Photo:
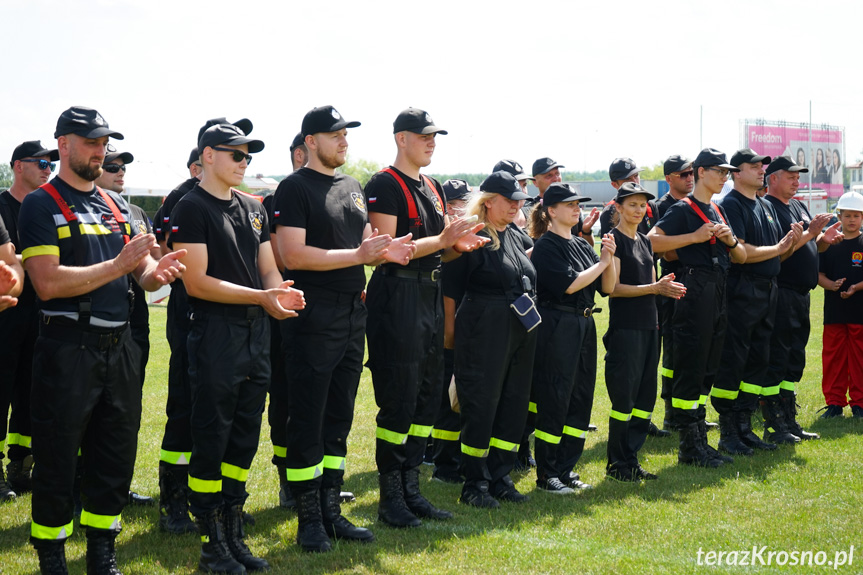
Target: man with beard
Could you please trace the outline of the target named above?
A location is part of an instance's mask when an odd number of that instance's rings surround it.
[[[19,222],[23,261],[40,301],[40,334],[34,350],[32,394],[43,400],[31,406],[34,466],[33,476],[31,542],[37,550],[42,573],[66,573],[64,545],[73,528],[73,484],[79,448],[83,461],[81,525],[87,527],[87,567],[89,572],[118,573],[113,543],[120,530],[120,513],[126,503],[134,467],[141,412],[141,394],[138,359],[141,353],[130,337],[129,273],[147,290],[152,292],[182,274],[181,252],[169,253],[157,262],[149,255],[156,242],[152,235],[139,233],[129,225],[130,215],[126,202],[118,195],[93,185],[101,173],[109,137],[122,139],[95,109],[74,106],[62,113],[55,129],[61,163],[60,175],[23,199]]]
[[[33,350],[38,333],[38,310],[35,291],[28,277],[22,277],[17,305],[0,314],[0,341],[4,342],[0,350],[0,364],[3,368],[0,378],[0,453],[0,501],[30,491],[32,463],[30,410]],[[0,217],[9,233],[11,242],[0,248],[11,252],[11,261],[15,261],[21,245],[18,230],[18,220],[22,199],[49,180],[59,158],[58,150],[47,150],[37,141],[27,141],[15,148],[12,155],[13,185],[0,195]],[[7,468],[8,486],[3,487],[2,450],[4,443],[8,445],[9,462]],[[8,440],[6,433],[6,417],[11,404]]]

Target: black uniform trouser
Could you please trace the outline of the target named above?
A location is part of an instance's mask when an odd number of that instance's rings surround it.
[[[141,412],[141,390],[138,370],[141,352],[131,339],[128,325],[116,329],[79,327],[75,321],[55,317],[42,324],[34,353],[32,397],[33,454],[34,458],[31,538],[38,540],[66,539],[72,533],[73,491],[79,447],[83,461],[83,477],[81,482],[82,524],[97,529],[120,530],[119,516],[127,500],[134,469]]]
[[[20,298],[17,305],[0,313],[0,383],[0,413],[2,417],[0,424],[0,461],[3,457],[4,448],[7,444],[9,460],[20,461],[30,454],[31,434],[30,402],[34,348],[38,333],[38,309],[35,302],[27,302]],[[8,437],[7,434],[7,414],[8,416]]]
[[[538,326],[537,342],[533,373],[532,388],[537,407],[535,438],[535,452],[538,478],[567,477],[579,459],[583,450],[591,413],[595,386],[597,339],[594,319],[576,313],[543,307],[539,310],[544,321]]]
[[[771,396],[779,393],[778,385],[771,388],[768,376],[770,342],[776,311],[778,289],[775,279],[745,274],[730,274],[728,278],[728,316],[733,319],[728,325],[719,368],[711,394],[712,405],[720,414],[734,410],[754,412],[759,395]]]
[[[670,400],[672,397],[672,385],[674,369],[673,340],[673,328],[672,323],[676,299],[668,297],[660,297],[656,298],[660,331],[661,361],[661,390],[660,395],[663,400]],[[666,414],[666,420],[671,420],[671,414]]]
[[[193,308],[188,344],[190,381],[192,394],[191,430],[193,443],[189,469],[190,508],[196,516],[223,506],[243,504],[247,496],[245,489],[251,463],[257,450],[263,411],[270,379],[270,346],[269,321],[261,308],[256,306],[215,306],[204,311]]]
[[[437,415],[443,382],[443,341],[444,321],[442,295],[439,282],[385,276],[379,268],[372,276],[367,290],[368,320],[367,325],[368,361],[379,411],[376,418],[376,463],[380,473],[411,469],[420,465]]]
[[[705,406],[718,370],[727,326],[726,301],[726,273],[720,269],[686,268],[681,270],[678,279],[687,289],[685,297],[675,301],[672,322],[673,365],[672,388],[673,421],[676,425],[685,426],[699,421],[699,408]]]
[[[343,483],[348,436],[352,426],[355,400],[362,370],[367,312],[360,293],[342,293],[316,288],[304,287],[306,308],[297,312],[299,317],[282,322],[283,349],[288,387],[288,403],[286,475],[292,489],[301,491],[323,487],[340,487]]]
[[[774,328],[771,336],[768,378],[770,387],[780,386],[780,395],[791,397],[795,396],[796,384],[801,381],[806,362],[806,348],[810,332],[810,294],[807,288],[795,288],[779,286],[778,290],[777,309]]]
[[[659,335],[657,330],[618,329],[608,329],[603,339],[606,348],[605,363],[605,379],[611,405],[609,417],[609,437],[607,447],[608,467],[623,470],[628,470],[638,465],[638,452],[645,441],[656,398],[656,376],[659,357]]]
[[[277,466],[285,466],[285,459],[287,451],[288,395],[288,385],[285,370],[285,360],[282,347],[281,322],[270,316],[271,346],[270,362],[271,368],[271,379],[269,391],[268,420],[270,427],[270,436],[273,447],[272,463]]]
[[[467,295],[458,309],[455,327],[455,377],[461,412],[461,467],[468,486],[485,481],[495,482],[509,474],[515,462],[525,423],[529,398],[536,344],[536,329],[528,333],[516,317],[506,299]]]
[[[191,456],[192,442],[190,421],[192,406],[192,399],[189,378],[189,360],[187,346],[190,326],[188,297],[182,282],[176,281],[171,284],[171,294],[167,306],[166,335],[171,351],[168,376],[168,393],[165,411],[167,417],[160,455],[160,461],[171,464],[187,466]]]
[[[441,401],[432,433],[433,445],[433,458],[435,469],[455,474],[459,472],[460,450],[460,414],[452,410],[449,392],[449,387],[453,377],[455,349],[444,349],[444,383],[442,387]]]

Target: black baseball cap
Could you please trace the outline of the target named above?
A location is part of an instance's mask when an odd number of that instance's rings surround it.
[[[550,206],[561,202],[580,201],[578,202],[591,201],[590,197],[581,196],[578,190],[573,186],[569,184],[560,182],[555,182],[548,187],[543,196],[542,201],[544,206]]]
[[[505,171],[513,175],[517,181],[530,180],[536,179],[526,173],[525,174],[523,167],[517,162],[513,160],[502,160],[495,164],[492,172]]]
[[[305,141],[303,133],[299,131],[295,136],[291,143],[290,150],[292,152],[297,148],[305,145]]]
[[[448,135],[447,131],[436,126],[429,114],[426,111],[410,107],[400,112],[393,124],[393,134],[405,131],[423,135],[432,134],[437,134]]]
[[[471,187],[465,180],[457,179],[451,179],[444,182],[442,186],[445,195],[445,199],[447,202],[455,200],[464,200],[471,192]]]
[[[313,109],[307,113],[303,118],[301,132],[303,136],[313,135],[319,133],[326,133],[339,131],[345,128],[355,128],[362,124],[356,121],[347,121],[341,115],[333,106],[321,106]]]
[[[499,171],[493,173],[484,180],[480,186],[481,192],[486,192],[499,194],[511,200],[527,200],[530,196],[522,191],[520,184],[517,181],[510,173],[503,171]]]
[[[533,164],[532,169],[532,173],[534,177],[538,175],[544,174],[550,171],[555,168],[564,168],[565,166],[557,163],[549,157],[545,157],[536,160]]]
[[[672,155],[666,159],[663,165],[663,171],[665,176],[675,173],[685,171],[692,167],[692,162],[679,155]]]
[[[198,150],[202,151],[207,147],[213,147],[221,145],[238,145],[247,144],[249,153],[257,153],[264,149],[264,145],[263,141],[247,138],[242,129],[232,124],[217,124],[210,127],[204,132],[199,141]]]
[[[59,161],[59,153],[57,149],[49,150],[43,147],[39,139],[34,141],[25,141],[14,149],[11,160],[10,165],[14,167],[14,162],[26,158],[40,158],[48,155],[48,159],[53,162]]]
[[[630,196],[639,194],[647,196],[648,199],[655,199],[655,195],[650,192],[640,185],[633,182],[626,182],[619,188],[614,202],[620,203],[622,199]]]
[[[187,162],[187,169],[193,164],[200,161],[200,153],[196,147],[191,150],[189,158]]]
[[[737,167],[744,163],[758,163],[767,164],[771,163],[771,157],[769,156],[756,154],[751,148],[744,148],[736,151],[732,156],[730,160],[730,164]]]
[[[125,139],[121,133],[111,130],[106,120],[95,109],[79,106],[73,106],[63,112],[58,119],[54,135],[55,139],[68,134],[74,134],[86,138],[99,138],[107,136],[120,140]]]
[[[631,158],[616,158],[611,164],[609,168],[609,176],[611,181],[616,181],[623,180],[643,171],[643,168],[639,168]]]
[[[771,174],[782,170],[790,172],[797,172],[808,173],[809,169],[803,166],[798,165],[790,156],[779,156],[771,161],[765,172],[765,176],[769,176]]]
[[[740,172],[739,168],[728,163],[725,154],[713,148],[704,148],[692,163],[693,168],[708,167],[721,167],[733,172]]]
[[[114,152],[112,153],[108,153],[105,157],[103,164],[111,162],[117,159],[119,159],[125,164],[133,163],[134,157],[131,153],[127,152]]]
[[[200,140],[206,130],[215,125],[222,124],[227,124],[236,126],[246,135],[250,134],[253,129],[253,123],[248,119],[244,118],[234,122],[229,122],[224,116],[219,118],[214,118],[206,121],[204,125],[199,129],[198,136],[198,142]]]

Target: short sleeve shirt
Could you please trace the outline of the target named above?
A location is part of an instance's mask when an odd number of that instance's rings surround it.
[[[653,255],[650,240],[638,231],[636,238],[632,239],[616,228],[612,231],[616,244],[615,256],[620,262],[619,283],[629,285],[641,285],[653,283],[654,272]],[[625,297],[611,298],[609,304],[610,313],[609,320],[609,328],[647,330],[659,329],[655,295],[650,294],[636,297]]]
[[[155,234],[158,241],[164,241],[169,237],[171,230],[171,222],[173,209],[182,198],[192,189],[198,184],[199,180],[195,177],[191,177],[179,185],[168,194],[156,215],[155,230]],[[168,242],[169,247],[172,244]]]
[[[842,299],[840,293],[852,285],[863,281],[863,233],[856,238],[844,240],[840,243],[829,247],[820,254],[820,270],[829,280],[846,279],[839,291],[824,290],[824,324],[852,324],[863,325],[863,293],[856,293],[848,299]]]
[[[599,262],[599,257],[587,241],[574,235],[569,239],[564,238],[555,233],[548,231],[536,241],[531,257],[537,274],[537,297],[540,303],[547,302],[583,309],[593,305],[595,293],[599,286],[600,279],[573,294],[567,294],[566,291],[580,273]]]
[[[671,206],[678,202],[670,192],[668,192],[655,202],[657,220],[661,220],[661,219]],[[678,260],[668,261],[661,258],[660,263],[662,271],[662,275],[666,275],[670,273],[677,273],[680,268],[680,264]]]
[[[731,190],[720,202],[728,217],[728,223],[732,228],[737,238],[753,246],[772,246],[779,242],[779,226],[772,205],[761,198],[749,199],[736,190]],[[747,273],[771,277],[778,275],[780,268],[780,256],[756,263],[731,264],[731,272]]]
[[[794,253],[782,262],[777,280],[780,285],[790,286],[803,289],[814,289],[818,283],[819,261],[818,249],[815,241],[808,241],[797,249]],[[809,212],[803,203],[792,198],[787,205],[777,198],[768,195],[764,198],[771,204],[774,209],[779,227],[780,238],[791,230],[791,222],[802,222],[804,231],[808,229],[811,218]]]
[[[730,259],[727,248],[724,243],[717,241],[714,245],[706,241],[701,243],[687,245],[676,250],[680,265],[684,267],[710,269],[716,266],[724,270],[728,269],[730,265]],[[694,232],[705,223],[693,207],[685,201],[681,200],[669,207],[660,220],[656,225],[665,235],[672,236],[687,234]],[[687,198],[713,223],[722,223],[728,221],[723,208],[715,203],[705,204],[697,200],[691,193]]]

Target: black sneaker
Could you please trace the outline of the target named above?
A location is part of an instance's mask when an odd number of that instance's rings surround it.
[[[551,493],[561,495],[574,493],[573,489],[567,486],[557,477],[549,477],[551,478],[539,479],[536,482],[538,489]]]
[[[855,405],[856,406],[851,406],[852,417],[855,418],[859,418],[857,419],[863,418],[863,407]]]
[[[439,482],[453,484],[460,484],[464,483],[464,477],[456,471],[450,471],[439,468],[435,468],[432,474],[432,479]]]
[[[459,500],[461,503],[480,508],[492,509],[499,508],[500,504],[488,491],[488,485],[477,486],[466,484],[463,488]]]
[[[821,409],[817,412],[824,411],[824,412],[820,417],[820,419],[828,419],[838,417],[844,417],[843,411],[844,411],[843,406],[833,405],[828,405]]]
[[[658,479],[658,475],[649,472],[643,469],[639,463],[633,470],[633,475],[639,480],[654,480]]]
[[[511,503],[522,503],[528,501],[529,497],[521,493],[512,485],[504,485],[496,490],[493,494],[494,498],[499,501],[503,501]]]
[[[593,485],[581,481],[579,474],[574,472],[570,472],[568,476],[560,478],[561,482],[566,486],[576,491],[581,491],[593,489]]]
[[[635,469],[623,467],[607,467],[606,474],[607,477],[613,480],[621,482],[636,482],[640,479],[636,476]]]

